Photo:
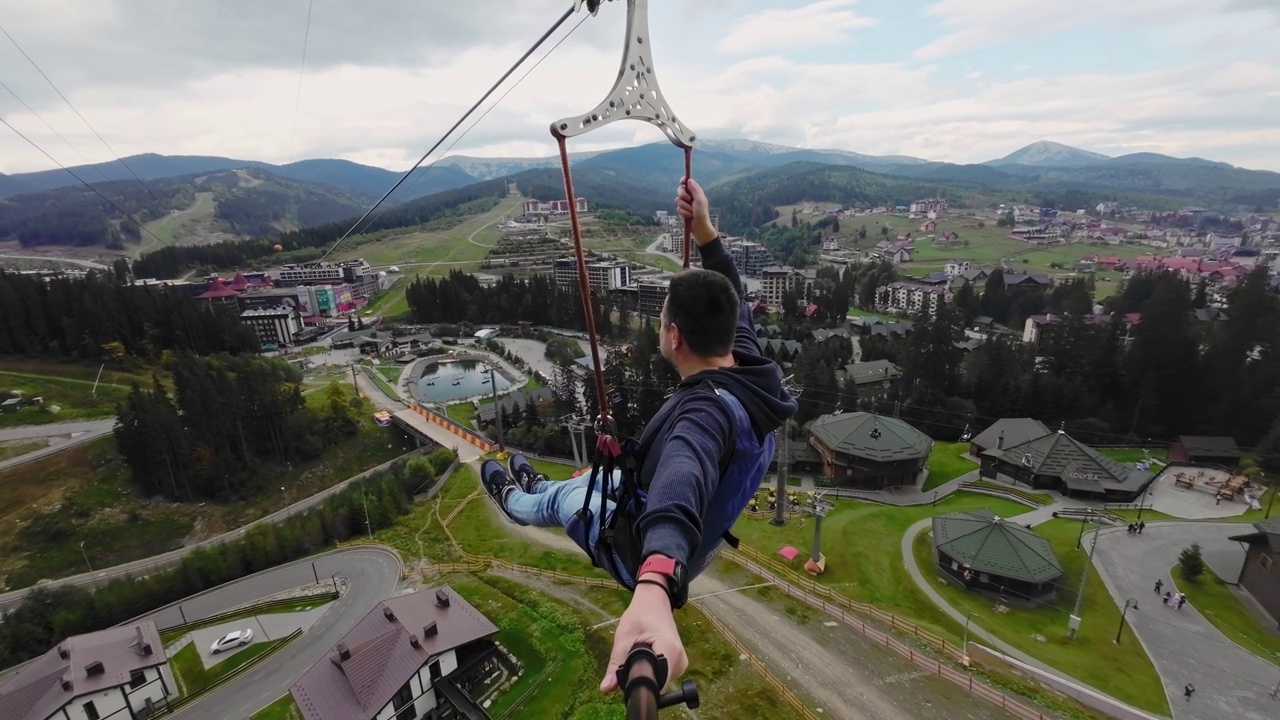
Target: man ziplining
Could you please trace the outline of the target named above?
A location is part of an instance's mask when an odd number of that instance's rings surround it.
[[[592,473],[564,482],[548,481],[519,454],[510,458],[510,474],[492,459],[480,469],[486,491],[511,521],[524,525],[561,528],[634,596],[619,623],[601,692],[619,689],[616,674],[634,646],[646,644],[667,660],[671,680],[683,674],[689,663],[672,615],[687,599],[688,583],[707,568],[726,539],[737,544],[728,532],[761,483],[774,454],[773,432],[797,411],[796,403],[783,388],[781,369],[762,355],[739,275],[710,219],[708,198],[696,182],[687,178],[678,189],[676,205],[698,247],[704,269],[689,269],[674,276],[660,316],[660,349],[682,379],[676,390],[647,425],[640,439],[620,449],[620,468],[608,474],[597,465]]]

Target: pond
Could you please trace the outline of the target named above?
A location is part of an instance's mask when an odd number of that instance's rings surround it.
[[[483,394],[488,396],[492,391],[486,364],[478,361],[465,360],[427,366],[415,389],[415,397],[424,402],[431,403],[450,403]],[[500,372],[494,375],[497,391],[500,393],[512,387]]]

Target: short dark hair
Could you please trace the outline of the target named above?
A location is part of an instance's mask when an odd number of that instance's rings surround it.
[[[699,357],[717,357],[727,355],[732,349],[740,310],[739,297],[732,284],[724,275],[704,269],[690,269],[677,274],[671,279],[665,307],[666,321],[677,326],[691,351]]]

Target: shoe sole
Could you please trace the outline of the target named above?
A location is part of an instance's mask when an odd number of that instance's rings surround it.
[[[505,472],[500,465],[495,461],[490,460],[483,464],[481,469],[482,475],[482,486],[485,491],[485,493],[498,508],[502,514],[508,521],[521,526],[528,526],[528,523],[523,522],[516,519],[505,506],[503,502],[495,494],[487,481],[490,473],[483,472],[491,461],[498,472]],[[519,490],[518,483],[512,486]]]

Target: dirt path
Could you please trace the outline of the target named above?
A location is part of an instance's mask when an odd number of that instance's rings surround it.
[[[692,596],[719,593],[699,600],[707,612],[721,622],[784,682],[793,683],[799,694],[830,718],[855,720],[1000,720],[1012,717],[894,654],[872,644],[853,629],[813,610],[802,613],[799,622],[772,604],[750,594],[729,591],[734,587],[710,573],[700,576],[691,587]],[[580,549],[559,530],[518,526],[506,520],[488,498],[477,498],[471,502],[484,502],[496,520],[515,536],[569,553],[581,553]],[[539,584],[539,588],[567,600],[582,604],[582,598],[567,587],[548,582]],[[596,608],[605,620],[612,619],[602,609]],[[522,577],[521,582],[538,582]]]
[[[1002,720],[1013,717],[971,697],[962,690],[894,654],[876,646],[853,629],[813,610],[791,617],[775,605],[744,592],[727,592],[702,599],[700,603],[783,681],[792,684],[801,696],[812,700],[825,716],[853,720]],[[727,583],[709,573],[698,578],[692,588],[697,595],[731,589]]]

